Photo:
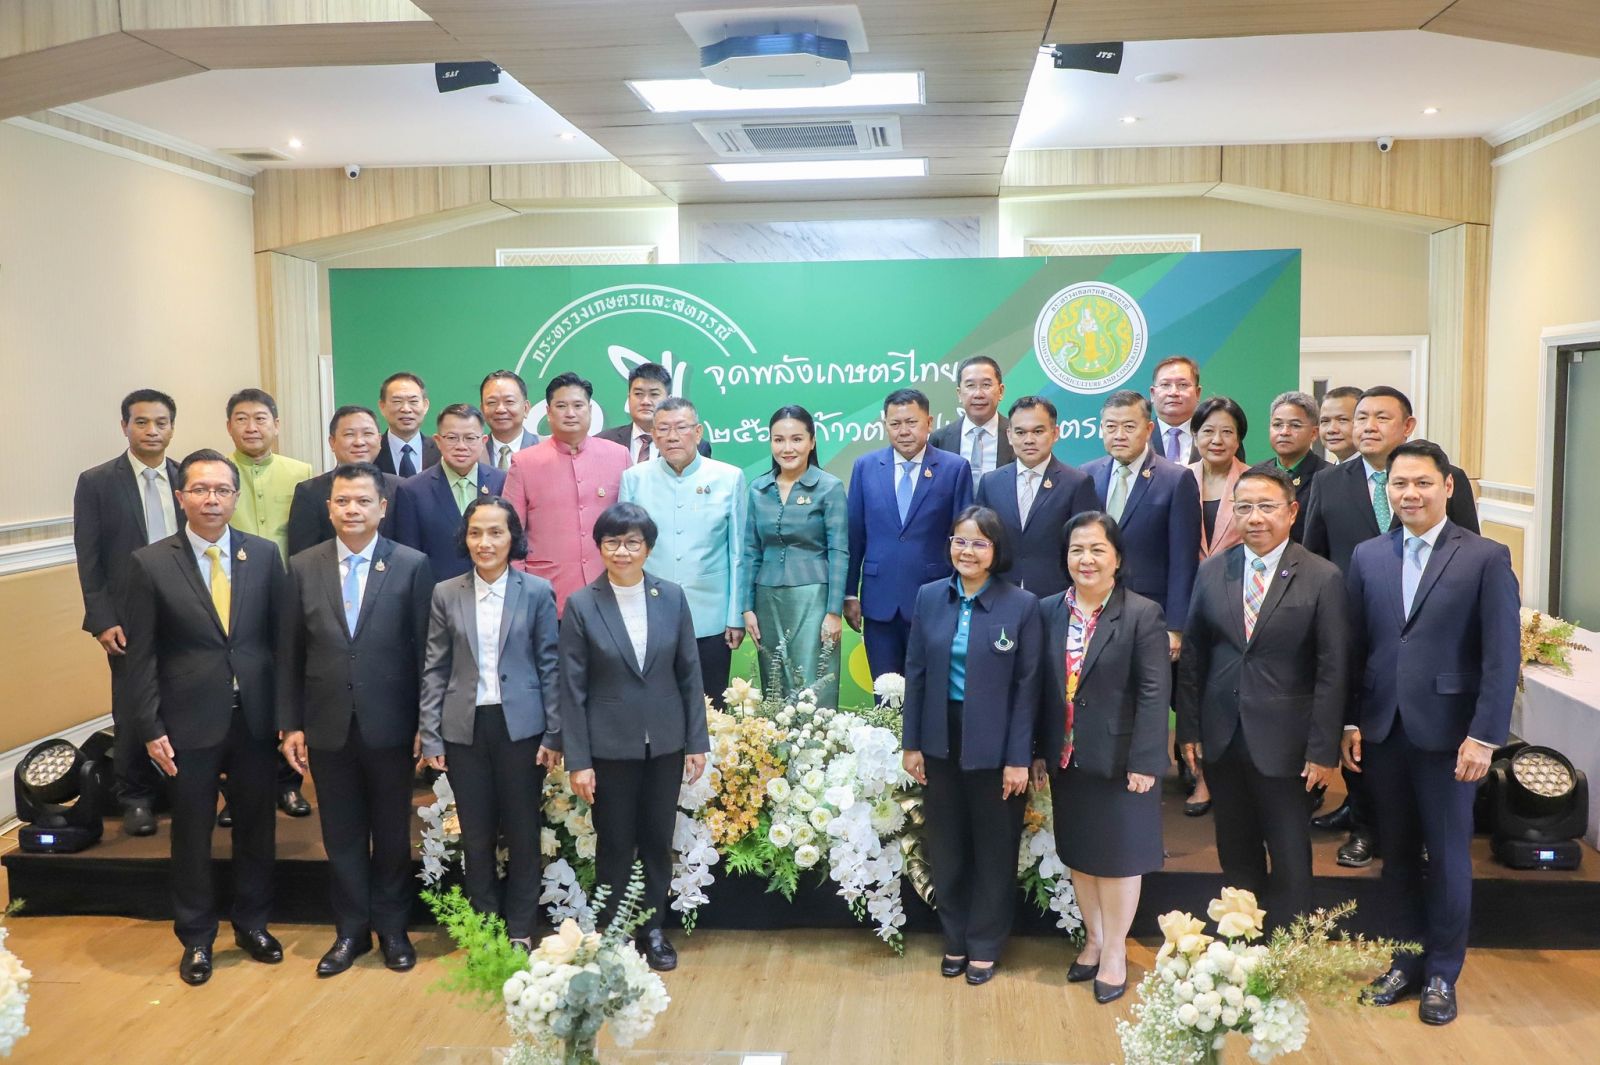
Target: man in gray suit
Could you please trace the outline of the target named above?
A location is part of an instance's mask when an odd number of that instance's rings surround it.
[[[539,443],[540,436],[523,428],[531,408],[525,382],[518,374],[508,369],[499,369],[488,374],[480,384],[480,407],[489,429],[484,442],[484,463],[507,472],[516,452]]]
[[[998,413],[1005,391],[998,362],[987,356],[980,355],[966,358],[958,366],[958,400],[962,414],[954,421],[935,431],[928,440],[933,446],[967,459],[971,468],[975,492],[984,475],[1015,460],[1008,419]]]
[[[328,507],[336,537],[290,559],[287,601],[281,616],[278,720],[286,758],[301,773],[314,770],[323,840],[330,862],[337,939],[316,966],[319,977],[337,975],[370,949],[375,930],[388,968],[401,972],[413,967],[417,956],[405,932],[411,893],[410,795],[416,747],[420,676],[434,581],[426,556],[377,534],[387,505],[382,497],[383,475],[372,463],[342,465],[334,471]]]

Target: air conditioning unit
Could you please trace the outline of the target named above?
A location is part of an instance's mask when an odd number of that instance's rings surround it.
[[[874,154],[898,152],[903,148],[898,115],[876,115],[820,118],[771,117],[696,121],[694,127],[718,155],[732,158],[829,156],[836,157],[842,154]]]

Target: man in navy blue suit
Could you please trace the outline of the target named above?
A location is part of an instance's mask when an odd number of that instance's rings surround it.
[[[426,555],[436,583],[466,573],[472,563],[459,550],[462,515],[474,498],[501,494],[506,477],[505,472],[481,461],[485,454],[483,445],[485,426],[483,415],[469,404],[457,403],[445,408],[438,417],[434,439],[442,461],[400,484],[396,491],[393,539]]]
[[[1124,546],[1122,580],[1127,588],[1156,602],[1164,610],[1172,661],[1177,660],[1198,564],[1201,518],[1201,506],[1195,478],[1189,470],[1152,452],[1149,447],[1153,425],[1149,403],[1142,394],[1128,390],[1113,392],[1101,405],[1101,432],[1107,456],[1087,462],[1081,469],[1093,480],[1099,506],[1119,522]]]
[[[1377,979],[1367,994],[1376,1005],[1390,1005],[1421,987],[1420,1020],[1433,1025],[1447,1024],[1457,1016],[1455,986],[1466,952],[1472,882],[1473,797],[1496,748],[1506,741],[1520,665],[1520,594],[1506,547],[1461,528],[1447,516],[1448,500],[1459,488],[1445,453],[1436,444],[1420,440],[1399,444],[1387,456],[1387,494],[1401,527],[1355,546],[1347,575],[1352,627],[1351,677],[1361,677],[1347,712],[1342,754],[1345,767],[1364,775],[1374,800],[1389,916],[1397,939],[1422,941],[1423,954],[1395,957],[1390,971]],[[1420,857],[1427,848],[1426,876]]]
[[[849,553],[843,618],[862,635],[872,676],[904,671],[908,634],[919,586],[951,575],[948,541],[956,515],[971,503],[973,488],[968,461],[927,444],[932,423],[928,398],[916,389],[899,389],[886,396],[883,422],[892,445],[858,457],[853,466],[847,494]]]

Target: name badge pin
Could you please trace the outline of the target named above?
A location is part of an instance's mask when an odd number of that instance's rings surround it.
[[[379,560],[374,564],[374,569],[378,572],[384,572],[386,569],[386,565],[383,560]]]
[[[993,644],[994,649],[1000,652],[1005,653],[1011,651],[1016,646],[1014,641],[1007,637],[1003,627],[999,637]]]
[[[653,597],[658,597],[660,593],[658,588],[653,587],[649,589],[649,594]]]

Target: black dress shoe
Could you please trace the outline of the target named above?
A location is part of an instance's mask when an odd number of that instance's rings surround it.
[[[1363,994],[1364,1000],[1371,1005],[1382,1007],[1392,1005],[1406,997],[1416,989],[1413,983],[1400,969],[1391,969],[1371,982]]]
[[[252,960],[266,964],[278,964],[284,959],[280,942],[265,929],[252,929],[248,930],[235,930],[235,944],[245,951]]]
[[[218,826],[224,828],[231,828],[234,824],[234,819],[229,804],[225,802],[217,813],[216,822]]]
[[[278,806],[286,814],[293,817],[305,817],[310,815],[312,808],[297,788],[289,788],[282,791],[278,798]]]
[[[319,977],[329,977],[342,973],[351,967],[356,959],[371,950],[370,937],[354,938],[341,937],[336,939],[334,943],[318,962],[316,972]]]
[[[942,976],[948,978],[954,978],[959,976],[967,970],[968,961],[965,957],[954,959],[944,956],[941,960],[940,972]]]
[[[1308,794],[1308,814],[1315,814],[1324,804],[1326,796],[1326,786],[1319,785],[1311,790]]]
[[[1114,985],[1095,979],[1093,983],[1094,996],[1097,1003],[1106,1004],[1121,998],[1125,994],[1127,986],[1126,978],[1121,984]]]
[[[1074,962],[1067,971],[1066,979],[1070,983],[1086,982],[1095,978],[1099,970],[1099,964],[1087,965]]]
[[[1197,779],[1180,752],[1174,752],[1178,768],[1178,774],[1180,785],[1186,795],[1193,792],[1197,784]]]
[[[208,981],[212,972],[211,947],[187,947],[179,966],[179,973],[182,980],[192,986],[198,986]]]
[[[1200,802],[1186,801],[1183,806],[1183,813],[1189,817],[1200,817],[1208,813],[1212,805],[1211,800]]]
[[[1374,857],[1373,839],[1367,834],[1358,830],[1352,832],[1350,836],[1337,852],[1337,865],[1357,868],[1369,865]]]
[[[651,969],[664,972],[674,970],[678,963],[677,952],[662,930],[656,929],[644,933],[639,942],[639,947]]]
[[[1311,818],[1311,826],[1319,830],[1334,832],[1348,831],[1354,827],[1354,810],[1347,801],[1329,813]]]
[[[980,986],[988,982],[993,978],[997,965],[993,963],[981,967],[968,964],[965,975],[966,983],[972,986]]]
[[[1426,1024],[1437,1026],[1448,1024],[1456,1019],[1458,1011],[1454,986],[1441,977],[1435,976],[1428,980],[1422,992],[1419,1008],[1419,1019]]]
[[[379,934],[378,938],[379,946],[385,960],[386,967],[393,971],[402,972],[411,970],[415,966],[417,958],[415,950],[407,934],[403,931],[391,935]]]
[[[123,827],[125,834],[133,836],[149,836],[154,834],[157,828],[155,816],[149,806],[140,804],[127,807],[123,815]]]

